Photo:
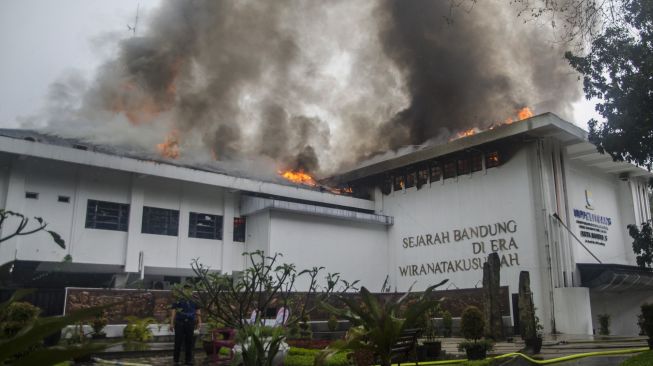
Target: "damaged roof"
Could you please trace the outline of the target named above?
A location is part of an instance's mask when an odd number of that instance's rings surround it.
[[[247,169],[238,169],[233,166],[225,167],[225,164],[218,161],[194,162],[188,162],[183,160],[177,160],[165,159],[155,152],[132,146],[110,145],[92,143],[84,140],[59,136],[54,134],[41,131],[26,129],[0,129],[0,136],[58,146],[71,148],[86,151],[91,151],[116,156],[171,165],[191,169],[227,175],[236,177],[253,179],[262,181],[291,186],[299,186],[280,177],[274,176],[264,177],[252,174]],[[313,189],[309,186],[301,185],[302,188]]]
[[[651,172],[630,163],[614,161],[609,155],[599,153],[594,145],[588,141],[587,132],[575,125],[562,119],[553,113],[544,113],[539,115],[484,131],[438,145],[425,147],[410,153],[356,168],[328,179],[331,184],[340,184],[354,182],[372,176],[377,175],[456,152],[469,150],[481,145],[513,137],[532,138],[553,137],[565,145],[570,158],[598,168],[608,173],[619,174],[627,173],[632,176],[653,176]]]

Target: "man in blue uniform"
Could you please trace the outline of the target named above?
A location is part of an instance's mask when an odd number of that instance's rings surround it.
[[[171,305],[172,313],[170,323],[170,331],[174,332],[174,349],[173,358],[175,365],[179,364],[180,355],[182,343],[185,351],[185,365],[193,365],[194,331],[201,326],[201,315],[199,306],[191,300],[188,300],[191,289],[190,285],[184,285],[184,291],[187,292],[186,296],[178,296],[177,300]]]

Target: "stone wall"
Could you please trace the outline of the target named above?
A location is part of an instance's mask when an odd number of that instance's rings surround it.
[[[109,304],[117,304],[106,311],[110,324],[125,324],[127,316],[146,317],[153,317],[159,322],[167,321],[170,305],[173,300],[171,291],[165,290],[98,289],[85,288],[68,288],[65,303],[65,313],[70,313],[76,310],[94,306]],[[453,317],[459,317],[466,306],[473,305],[483,309],[483,297],[482,288],[476,289],[461,289],[437,291],[436,296],[442,298],[441,308],[450,312]],[[502,316],[510,316],[508,286],[500,287],[499,295]],[[311,320],[327,320],[330,315],[318,308],[314,313],[310,314]],[[385,300],[402,296],[404,293],[382,293],[376,295]],[[358,295],[353,293],[348,296],[356,297]]]
[[[70,313],[76,310],[94,306],[109,304],[115,304],[115,306],[109,307],[106,311],[110,324],[117,324],[126,323],[126,316],[135,316],[140,318],[149,317],[153,317],[159,322],[164,322],[168,316],[170,306],[172,302],[172,295],[170,291],[164,290],[144,290],[110,289],[68,288],[65,303],[65,312]]]

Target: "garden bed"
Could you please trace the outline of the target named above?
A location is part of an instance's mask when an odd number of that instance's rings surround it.
[[[287,341],[288,345],[294,348],[302,348],[307,349],[320,350],[325,348],[332,343],[332,340],[324,339],[288,339]]]

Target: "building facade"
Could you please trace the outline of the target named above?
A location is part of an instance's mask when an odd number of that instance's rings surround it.
[[[379,292],[385,283],[393,291],[419,290],[448,277],[448,288],[480,288],[483,265],[489,253],[498,251],[502,265],[500,284],[516,295],[520,270],[529,271],[538,314],[548,333],[592,334],[598,313],[611,314],[614,334],[637,334],[636,317],[640,303],[653,301],[653,275],[637,268],[626,226],[650,220],[648,185],[651,173],[635,166],[617,162],[597,152],[581,129],[549,113],[373,164],[330,178],[329,183],[353,188],[353,195],[338,195],[323,189],[294,185],[279,179],[265,181],[206,167],[188,166],[131,156],[33,132],[12,130],[0,131],[0,207],[45,219],[66,241],[67,249],[59,249],[45,233],[11,239],[0,246],[0,263],[12,267],[12,285],[119,287],[141,286],[161,288],[192,274],[190,263],[196,259],[215,270],[227,273],[244,269],[243,251],[283,252],[283,260],[304,269],[319,265]],[[61,262],[68,255],[73,259]]]

